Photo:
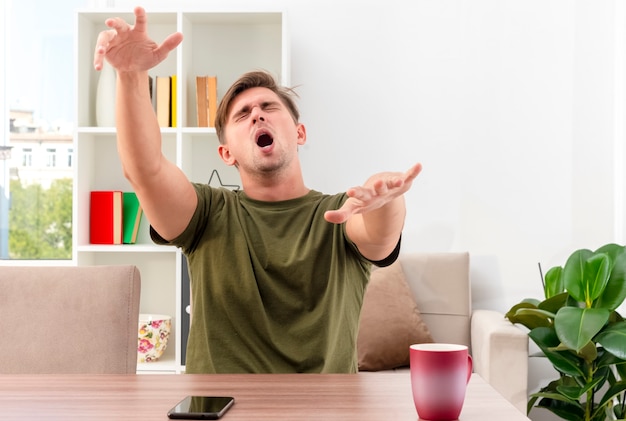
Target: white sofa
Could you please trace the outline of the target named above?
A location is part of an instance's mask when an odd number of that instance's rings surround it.
[[[528,374],[528,338],[527,333],[510,323],[501,312],[471,308],[470,253],[403,253],[396,264],[389,268],[375,269],[365,299],[358,342],[360,366],[363,353],[368,352],[372,347],[390,346],[399,337],[409,342],[417,340],[402,332],[394,331],[393,327],[403,323],[410,318],[416,325],[424,323],[434,342],[466,344],[470,349],[474,370],[517,408],[526,414]],[[390,286],[394,270],[396,279],[401,272],[409,287],[411,296],[418,309],[411,314],[394,320],[390,314],[402,306],[400,298],[384,304],[380,303]],[[406,356],[408,351],[405,342],[401,345]],[[374,277],[384,287],[377,289]],[[378,311],[371,311],[371,306],[379,306]],[[372,321],[370,317],[377,317],[384,320]],[[379,332],[362,332],[368,329]]]

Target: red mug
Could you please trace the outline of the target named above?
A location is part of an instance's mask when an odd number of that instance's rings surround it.
[[[472,359],[468,352],[468,347],[463,345],[435,343],[425,343],[410,345],[410,366],[412,390],[415,406],[420,419],[431,421],[446,421],[458,419],[463,406],[467,385],[471,376],[473,364]]]

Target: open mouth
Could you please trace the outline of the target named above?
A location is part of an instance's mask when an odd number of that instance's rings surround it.
[[[271,135],[267,133],[263,132],[261,132],[257,137],[257,138],[256,142],[258,146],[262,148],[265,147],[272,145],[273,141],[273,139]]]

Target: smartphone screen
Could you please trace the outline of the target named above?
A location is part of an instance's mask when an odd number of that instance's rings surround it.
[[[167,414],[170,419],[220,419],[226,411],[234,404],[234,397],[198,396],[188,396],[173,407]]]

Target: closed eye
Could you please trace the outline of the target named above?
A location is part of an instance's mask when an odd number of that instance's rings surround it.
[[[241,112],[234,116],[234,120],[236,121],[240,121],[246,118],[251,113],[247,112]]]
[[[280,109],[280,104],[276,102],[266,102],[268,103],[263,103],[261,108],[265,111],[275,111]]]
[[[262,111],[267,112],[279,111],[281,108],[281,103],[274,101],[267,101],[260,104],[259,106]],[[233,120],[237,122],[244,120],[251,114],[253,107],[245,106],[233,115]]]

